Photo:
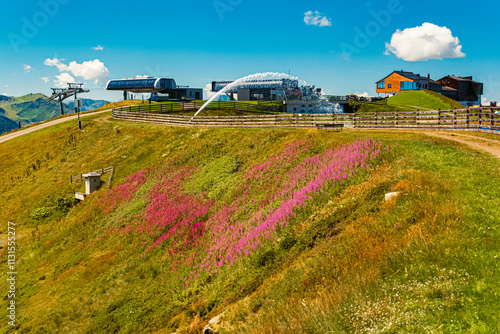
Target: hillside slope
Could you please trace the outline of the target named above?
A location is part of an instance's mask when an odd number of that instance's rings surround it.
[[[82,132],[69,124],[61,124],[0,145],[0,185],[1,220],[16,223],[19,289],[16,301],[18,333],[75,332],[104,333],[200,333],[211,318],[223,314],[214,326],[219,333],[290,333],[443,332],[497,332],[500,328],[498,305],[500,229],[500,165],[498,160],[447,141],[409,132],[351,131],[332,133],[295,129],[231,129],[175,128],[116,121],[103,122],[99,114],[96,122],[85,122]],[[108,175],[102,188],[82,203],[72,201],[73,191],[82,191],[83,184],[70,184],[67,177],[112,165],[116,168],[111,190],[106,190]],[[385,203],[384,194],[399,190],[400,196]],[[6,272],[0,274],[1,288],[7,291]],[[5,334],[13,331],[4,321],[0,328]],[[0,229],[4,241],[8,227],[5,223]],[[0,252],[6,258],[6,246]]]
[[[404,91],[393,96],[388,99],[387,101],[387,105],[409,106],[411,107],[435,110],[441,109],[442,110],[447,110],[456,108],[459,109],[464,108],[461,104],[449,98],[442,95],[429,90],[423,90],[421,91]]]

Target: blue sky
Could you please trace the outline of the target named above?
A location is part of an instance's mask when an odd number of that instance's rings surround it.
[[[181,85],[204,87],[213,80],[229,80],[260,72],[287,72],[321,88],[328,94],[341,95],[359,92],[375,96],[375,82],[396,70],[403,69],[438,79],[449,74],[471,76],[485,84],[485,99],[500,100],[500,45],[498,41],[500,4],[495,1],[470,2],[461,0],[447,1],[410,0],[366,1],[283,1],[243,0],[150,1],[146,2],[123,0],[119,2],[62,0],[40,0],[2,3],[3,13],[0,23],[0,94],[17,96],[32,92],[50,94],[50,88],[71,78],[83,83],[92,91],[85,97],[118,100],[122,98],[120,93],[103,91],[105,80],[140,75],[172,77]]]

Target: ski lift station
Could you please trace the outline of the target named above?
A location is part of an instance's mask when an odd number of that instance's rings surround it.
[[[235,94],[237,94],[237,101],[262,101],[291,100],[300,99],[302,95],[298,80],[284,78],[282,79],[266,79],[245,81],[229,89],[225,92],[230,100],[235,100]],[[233,82],[234,81],[213,81],[211,90],[215,93],[220,91]]]
[[[151,101],[156,101],[160,102],[165,101],[186,101],[199,100],[203,99],[203,89],[199,88],[191,88],[188,86],[178,86],[173,78],[160,78],[148,77],[146,78],[130,78],[111,80],[108,82],[105,89],[112,91],[123,91],[124,96],[124,100],[128,100],[128,93],[151,93]]]

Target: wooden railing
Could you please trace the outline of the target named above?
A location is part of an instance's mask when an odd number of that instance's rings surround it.
[[[193,120],[192,116],[174,115],[162,113],[130,112],[126,108],[114,109],[112,115],[116,119],[180,126],[232,127],[288,127],[315,128],[319,124],[328,124],[341,123],[347,128],[390,128],[413,129],[453,129],[500,133],[500,114],[494,111],[500,111],[500,107],[491,108],[469,108],[450,110],[378,112],[350,114],[303,114],[281,113],[270,115],[224,116],[197,116]]]
[[[168,113],[198,110],[205,104],[205,101],[191,101],[189,102],[174,102],[148,103],[118,108],[115,110],[130,112],[163,113]],[[286,107],[282,101],[274,102],[262,102],[252,103],[233,101],[215,101],[208,104],[204,109],[224,109],[237,110],[243,112],[284,112]]]
[[[117,119],[177,126],[194,126],[217,127],[304,127],[312,128],[319,124],[330,124],[336,122],[349,123],[349,114],[298,114],[282,113],[271,115],[257,115],[235,116],[198,116],[194,118],[190,116],[161,114],[141,113],[113,110],[112,114],[113,118]]]
[[[110,174],[108,182],[108,189],[110,188],[112,179],[114,172],[114,166],[109,166],[111,167],[102,168],[98,170],[89,173],[85,173],[85,174],[96,173],[102,176],[107,173],[109,172]],[[77,174],[79,175],[74,175],[70,177],[70,183],[76,182],[80,182],[84,180],[83,174]]]

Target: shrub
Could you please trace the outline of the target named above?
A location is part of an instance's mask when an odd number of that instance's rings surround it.
[[[33,219],[37,220],[41,220],[51,215],[52,213],[50,208],[45,207],[41,207],[32,211],[30,215]]]

